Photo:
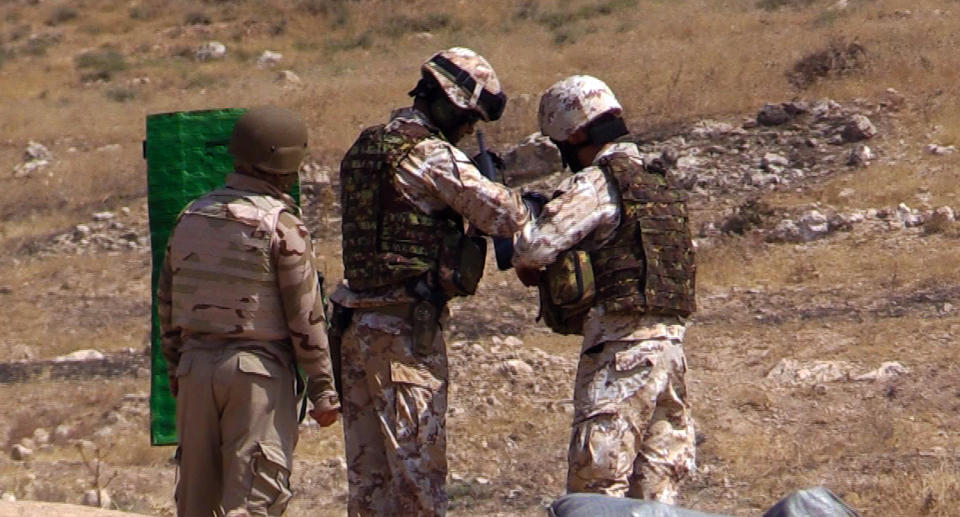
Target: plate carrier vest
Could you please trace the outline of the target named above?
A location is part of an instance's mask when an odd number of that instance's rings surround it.
[[[172,318],[175,325],[195,334],[223,334],[258,340],[281,340],[290,338],[276,279],[276,270],[272,258],[272,240],[280,213],[291,208],[282,201],[271,196],[225,187],[209,193],[191,203],[183,212],[171,237],[171,265],[174,271],[172,288],[173,296]]]
[[[686,193],[676,187],[663,175],[648,171],[624,153],[615,153],[601,159],[598,164],[608,179],[614,183],[620,195],[621,222],[614,234],[601,248],[590,253],[596,288],[595,305],[603,305],[607,312],[634,311],[656,314],[687,316],[695,311],[695,254],[688,228],[688,215],[686,205]]]
[[[395,171],[400,163],[419,142],[434,135],[426,127],[415,123],[402,123],[395,130],[387,131],[383,125],[372,126],[363,131],[341,162],[341,200],[343,209],[342,230],[342,246],[345,277],[351,290],[365,290],[401,285],[409,280],[431,272],[435,281],[439,273],[445,243],[458,242],[463,235],[462,217],[452,211],[434,215],[427,214],[400,194],[395,185]]]

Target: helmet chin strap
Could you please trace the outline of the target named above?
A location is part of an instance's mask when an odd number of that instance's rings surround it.
[[[581,163],[578,156],[580,149],[592,143],[588,140],[579,144],[572,144],[565,141],[556,141],[554,142],[560,153],[561,159],[564,166],[569,166],[572,172],[578,172],[586,166]]]
[[[457,130],[465,124],[469,123],[468,117],[468,113],[454,105],[444,95],[437,95],[429,103],[429,115],[432,123],[436,125],[447,139],[453,143],[455,143],[453,139],[457,136]]]
[[[562,161],[566,167],[568,164],[573,172],[577,172],[585,168],[586,164],[581,163],[579,155],[580,150],[591,145],[601,146],[628,134],[626,125],[622,118],[617,117],[600,123],[589,125],[586,129],[586,139],[579,143],[573,144],[566,141],[561,142],[553,141],[560,152]]]

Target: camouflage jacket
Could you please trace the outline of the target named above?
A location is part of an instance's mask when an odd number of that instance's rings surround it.
[[[467,156],[459,149],[438,135],[420,141],[399,164],[396,170],[396,189],[404,198],[427,214],[435,214],[451,208],[463,217],[466,221],[488,235],[512,236],[530,219],[530,215],[518,192],[486,179]],[[331,297],[336,302],[349,307],[374,307],[414,301],[402,287],[386,291],[370,292],[351,291],[342,284]],[[436,132],[436,129],[425,115],[412,107],[393,111],[387,130],[404,123],[420,124]]]
[[[221,229],[222,221],[193,213],[187,208],[171,234],[159,280],[157,295],[163,350],[171,375],[175,372],[181,353],[191,348],[236,347],[267,356],[291,367],[294,361],[308,376],[308,396],[319,406],[337,407],[338,403],[332,381],[332,371],[326,331],[326,322],[315,269],[311,240],[292,198],[264,181],[240,174],[230,174],[226,181],[226,191],[240,194],[222,208],[241,219],[255,208],[257,196],[281,201],[282,207],[274,225],[248,221],[248,230],[226,234],[230,240],[222,247],[233,250],[229,265],[217,276],[216,263],[206,263],[203,256],[210,247],[204,244],[204,240],[225,236]],[[282,329],[258,329],[244,321],[244,309],[235,309],[237,321],[234,329],[224,332],[211,332],[200,315],[207,307],[240,305],[251,302],[246,296],[234,301],[217,299],[218,293],[210,289],[191,293],[176,287],[181,264],[191,256],[213,274],[205,281],[222,281],[231,286],[251,285],[226,273],[240,262],[259,270],[272,271],[274,285],[264,287],[278,294],[280,304],[264,304],[282,312],[272,316],[281,322]],[[208,203],[225,189],[202,196],[191,205]],[[267,243],[264,250],[255,249],[253,244],[259,240]],[[178,296],[190,300],[190,309],[178,302]]]
[[[540,269],[555,262],[560,253],[575,247],[592,252],[603,246],[615,235],[621,219],[620,198],[616,187],[598,165],[604,158],[616,154],[624,154],[637,161],[643,160],[636,145],[628,142],[613,142],[605,145],[594,159],[592,165],[564,180],[555,190],[553,199],[545,205],[539,217],[527,223],[516,238],[513,262],[518,269]],[[605,341],[636,341],[661,337],[683,338],[683,321],[679,317],[624,313],[609,313],[601,306],[595,306],[590,310],[584,323],[583,351]]]

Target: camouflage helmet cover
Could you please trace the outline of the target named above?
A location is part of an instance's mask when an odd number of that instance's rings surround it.
[[[421,66],[422,73],[428,73],[437,80],[447,97],[453,104],[462,109],[475,111],[486,121],[497,120],[502,110],[502,104],[497,111],[489,109],[483,100],[489,97],[502,97],[502,103],[506,102],[498,77],[488,61],[471,49],[460,47],[455,47],[436,53]],[[471,80],[465,84],[464,78],[459,78],[442,65],[444,61],[450,62],[468,75]],[[468,88],[469,83],[473,83],[473,89]]]
[[[274,174],[292,174],[298,171],[307,149],[307,128],[300,116],[293,112],[276,106],[264,106],[250,109],[238,119],[230,139],[229,151],[238,162],[243,162],[263,172]]]
[[[538,114],[538,119],[541,133],[557,141],[565,141],[574,133],[602,115],[609,113],[619,116],[622,112],[622,107],[609,87],[602,81],[594,77],[585,75],[574,75],[566,78],[549,87],[541,97]]]

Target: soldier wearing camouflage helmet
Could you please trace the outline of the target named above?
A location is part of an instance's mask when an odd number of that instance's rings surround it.
[[[341,162],[341,185],[344,282],[334,294],[334,335],[342,335],[342,395],[349,490],[348,515],[444,516],[447,505],[445,483],[447,472],[445,422],[448,380],[446,347],[441,330],[447,317],[446,302],[452,297],[473,294],[483,270],[485,243],[465,231],[465,223],[489,235],[512,236],[530,217],[519,194],[486,179],[455,143],[472,132],[477,121],[495,121],[501,116],[506,100],[497,77],[487,60],[467,48],[452,48],[435,54],[422,65],[412,107],[395,110],[387,124],[365,128]]]
[[[575,414],[569,447],[567,488],[569,492],[592,492],[674,503],[679,481],[695,468],[694,426],[687,403],[684,379],[686,364],[682,344],[686,318],[694,309],[694,255],[687,225],[685,198],[659,168],[644,163],[636,144],[629,140],[620,104],[607,84],[591,76],[572,76],[555,83],[542,94],[538,115],[541,132],[556,143],[563,158],[576,174],[562,182],[537,219],[527,224],[516,239],[514,264],[524,284],[540,286],[541,312],[547,323],[559,333],[584,335],[574,393]]]
[[[294,200],[287,193],[294,184],[307,146],[307,128],[296,114],[274,106],[250,109],[236,123],[228,149],[235,159],[235,172],[227,176],[225,187],[210,192],[190,203],[180,216],[168,242],[157,293],[164,355],[169,364],[171,390],[177,401],[179,476],[176,491],[178,516],[211,515],[252,516],[281,515],[292,496],[289,481],[298,430],[296,374],[297,365],[308,375],[307,394],[315,406],[311,414],[322,427],[336,422],[339,403],[333,384],[325,317],[313,258],[311,241]]]

